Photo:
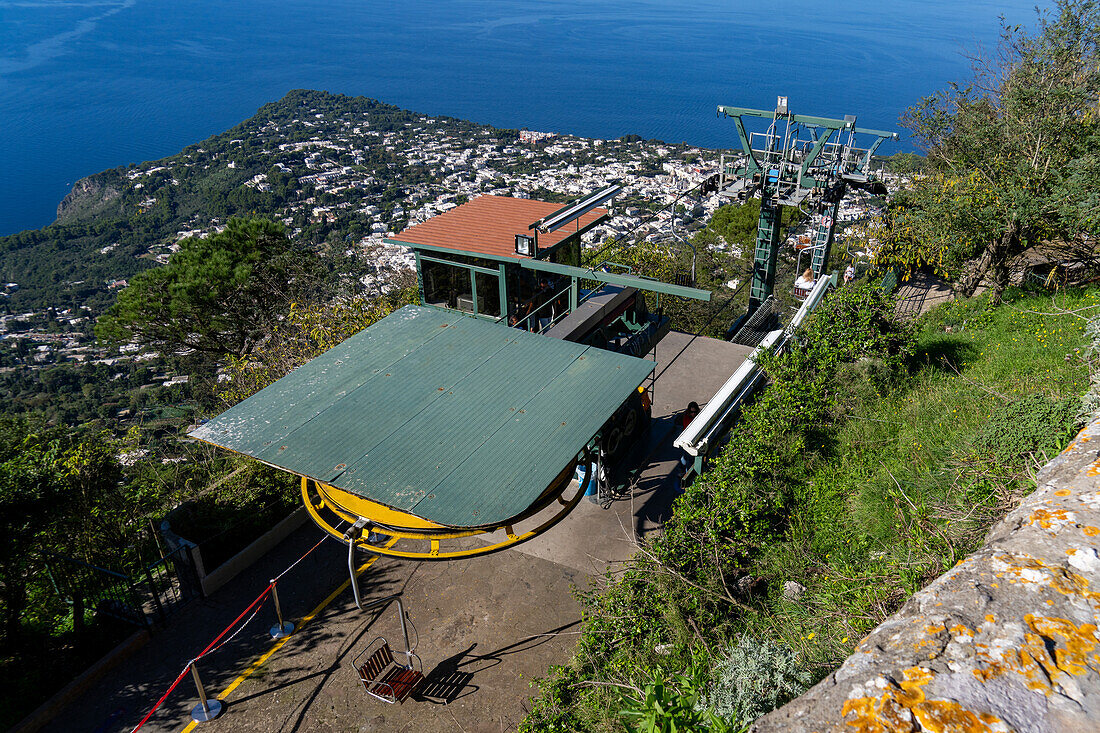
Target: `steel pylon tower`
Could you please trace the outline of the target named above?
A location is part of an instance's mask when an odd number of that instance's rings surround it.
[[[754,264],[749,300],[749,313],[755,311],[774,291],[782,212],[783,206],[794,206],[813,216],[814,230],[812,241],[811,267],[816,278],[827,268],[839,205],[850,186],[884,193],[884,187],[869,173],[872,156],[884,141],[898,139],[897,133],[855,127],[855,116],[849,115],[842,120],[791,114],[785,97],[779,97],[775,111],[718,106],[717,113],[734,119],[744,157],[742,162],[725,166],[721,173],[721,188],[739,187],[742,199],[759,195],[761,203],[754,253]],[[770,119],[770,125],[765,133],[748,133],[744,118]],[[855,148],[856,135],[874,136],[874,142],[865,148]]]

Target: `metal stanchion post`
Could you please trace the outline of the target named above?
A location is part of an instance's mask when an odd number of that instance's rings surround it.
[[[409,643],[409,639],[406,621],[406,614],[404,610],[400,595],[397,595],[396,599],[405,648],[406,662],[409,669],[413,669],[413,664],[412,660],[413,656],[412,650]]]
[[[292,634],[295,628],[293,623],[289,622],[284,622],[277,590],[277,580],[271,580],[271,592],[275,610],[277,617],[277,624],[269,629],[269,633],[273,639],[278,639],[283,638]]]
[[[345,533],[344,538],[348,544],[348,570],[353,594],[357,608],[361,609],[363,608],[355,565],[355,558],[356,542],[362,535],[363,530],[368,526],[367,520],[363,518],[359,518],[351,528]]]
[[[196,666],[193,660],[190,666],[200,700],[199,704],[194,707],[191,714],[193,720],[200,723],[207,722],[216,718],[223,712],[223,706],[222,702],[216,699],[212,700],[208,700]]]

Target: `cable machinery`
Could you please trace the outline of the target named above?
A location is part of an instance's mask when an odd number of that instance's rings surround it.
[[[841,119],[797,115],[790,112],[787,97],[779,96],[774,111],[718,106],[717,113],[734,119],[743,157],[729,164],[724,162],[719,173],[718,189],[743,200],[756,196],[760,197],[760,211],[754,247],[754,261],[747,314],[750,319],[774,292],[777,256],[781,243],[781,215],[784,206],[793,206],[812,218],[812,234],[798,245],[800,269],[802,253],[810,256],[809,268],[815,281],[827,270],[840,203],[850,188],[885,194],[885,187],[870,171],[872,157],[884,141],[898,139],[898,133],[856,127],[856,116],[848,115]],[[747,117],[769,120],[767,131],[750,133],[745,126]],[[857,136],[873,136],[873,141],[865,148],[856,147]]]

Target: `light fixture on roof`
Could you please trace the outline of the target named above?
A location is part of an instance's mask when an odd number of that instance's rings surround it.
[[[515,234],[515,253],[521,256],[535,257],[535,239],[531,236],[523,234]]]

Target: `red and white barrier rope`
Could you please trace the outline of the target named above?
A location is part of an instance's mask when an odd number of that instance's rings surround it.
[[[136,733],[153,715],[161,706],[173,690],[178,686],[193,664],[205,656],[214,652],[232,641],[256,616],[273,590],[275,583],[293,569],[326,540],[330,536],[326,535],[308,550],[274,578],[257,598],[228,626],[219,634],[195,657],[190,660],[168,688],[140,722],[132,729],[131,733]],[[222,640],[235,626],[237,628],[229,637]],[[251,612],[243,623],[237,624]]]

